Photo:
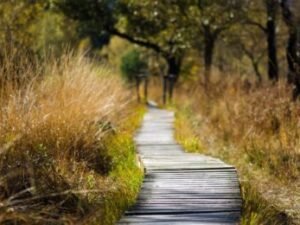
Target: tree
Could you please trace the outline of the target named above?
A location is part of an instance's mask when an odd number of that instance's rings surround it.
[[[277,81],[279,78],[279,72],[277,54],[277,49],[276,42],[277,44],[276,31],[276,19],[278,12],[279,4],[277,0],[265,0],[265,5],[267,13],[267,17],[266,32],[268,47],[268,73],[269,79],[273,81]]]
[[[105,0],[101,1],[95,0],[56,0],[56,3],[66,15],[76,20],[78,20],[86,24],[94,25],[101,32],[105,31],[111,34],[119,37],[125,39],[130,42],[152,50],[160,54],[165,60],[168,66],[168,71],[164,78],[164,97],[169,89],[169,97],[171,100],[173,91],[174,85],[178,79],[180,73],[182,60],[184,51],[188,47],[185,38],[187,28],[183,24],[184,19],[181,17],[185,17],[183,13],[188,4],[179,0],[173,0],[171,5],[168,0],[157,1],[149,0],[142,1],[134,0],[123,0],[117,1]]]
[[[261,45],[261,39],[262,35],[257,33],[257,30],[253,29],[250,29],[246,27],[247,28],[243,28],[233,41],[234,41],[245,55],[250,61],[251,63],[257,79],[258,83],[262,83],[262,74],[260,70],[260,65],[263,58],[265,57],[266,51],[265,47]]]
[[[288,44],[286,52],[287,52],[288,70],[289,68],[288,79],[289,83],[294,84],[293,96],[294,100],[298,98],[300,94],[300,17],[299,13],[300,9],[300,2],[295,0],[283,0],[281,4],[282,7],[283,17],[289,29],[289,37]]]
[[[238,23],[243,15],[244,5],[244,1],[236,1],[232,0],[228,1],[220,0],[197,0],[193,2],[195,7],[194,14],[191,18],[195,21],[194,27],[198,27],[198,31],[199,35],[203,35],[204,39],[204,72],[206,83],[209,83],[210,79],[213,62],[214,53],[217,41],[221,34],[225,31],[231,28],[234,24]]]
[[[223,0],[188,0],[183,2],[179,0],[147,1],[130,1],[126,0],[124,6],[127,20],[126,27],[127,33],[134,34],[134,36],[149,40],[159,46],[158,50],[165,58],[169,66],[168,74],[174,75],[176,83],[181,69],[182,60],[185,50],[193,46],[203,46],[198,43],[203,41],[204,49],[204,62],[206,83],[209,83],[210,76],[216,43],[221,34],[232,27],[236,23],[240,22],[244,12],[244,1],[238,1],[232,0],[224,2]],[[171,80],[169,83],[170,96],[172,96],[173,85]],[[151,27],[149,30],[145,31],[145,27]],[[168,78],[172,80],[172,76]]]
[[[167,91],[170,99],[172,99],[174,86],[178,80],[181,71],[181,67],[184,53],[187,48],[190,47],[188,40],[190,36],[188,21],[190,19],[186,13],[189,6],[189,2],[185,2],[178,0],[172,0],[171,2],[168,0],[157,1],[149,0],[142,1],[122,0],[120,6],[120,17],[123,22],[119,27],[110,28],[112,34],[118,35],[132,42],[153,50],[161,55],[166,61],[168,68],[167,72],[163,77],[163,102],[167,102]]]
[[[254,26],[258,28],[265,34],[267,46],[268,56],[268,76],[270,80],[275,81],[279,80],[279,70],[277,52],[277,36],[276,32],[277,22],[277,18],[279,6],[278,0],[267,0],[261,1],[251,0],[249,6],[249,11],[251,12],[245,20],[246,25]]]

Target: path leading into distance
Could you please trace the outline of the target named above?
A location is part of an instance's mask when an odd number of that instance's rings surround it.
[[[144,182],[139,196],[136,203],[124,216],[117,224],[122,225],[210,225],[229,225],[238,224],[240,219],[242,204],[240,189],[237,173],[235,168],[217,159],[198,154],[185,153],[180,145],[177,144],[174,138],[174,113],[164,110],[150,108],[144,119],[143,125],[135,138],[138,151],[146,170]]]

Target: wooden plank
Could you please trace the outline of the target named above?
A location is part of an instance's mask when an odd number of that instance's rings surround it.
[[[186,213],[180,214],[170,214],[138,215],[127,216],[123,218],[120,222],[120,224],[159,224],[159,222],[167,224],[181,224],[185,225],[198,224],[204,225],[205,224],[236,224],[236,221],[238,221],[240,216],[240,212],[218,212],[214,213],[192,213],[184,214]]]
[[[235,168],[222,162],[221,160],[206,156],[197,154],[189,154],[184,152],[182,147],[175,142],[174,135],[174,114],[175,113],[151,108],[145,117],[143,125],[134,139],[136,143],[140,157],[146,169],[146,173],[141,191],[136,203],[124,216],[118,224],[148,225],[152,224],[163,225],[194,225],[198,224],[205,225],[211,224],[218,225],[225,224],[232,225],[238,223],[241,214],[242,202],[238,177]]]

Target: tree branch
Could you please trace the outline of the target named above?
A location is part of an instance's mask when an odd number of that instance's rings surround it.
[[[267,33],[267,28],[261,24],[257,22],[250,19],[248,19],[245,21],[245,25],[246,24],[250,25],[255,26],[261,30],[265,33]]]
[[[135,38],[125,33],[121,32],[114,28],[110,28],[106,30],[113,35],[115,35],[130,42],[147,48],[151,49],[157,52],[157,53],[161,53],[165,54],[165,53],[162,48],[158,45],[150,42]]]

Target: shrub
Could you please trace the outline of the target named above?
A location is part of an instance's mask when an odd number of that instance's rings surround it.
[[[0,93],[0,224],[69,224],[84,218],[97,209],[102,210],[101,205],[106,192],[112,191],[112,184],[107,181],[108,173],[113,170],[114,154],[110,152],[105,140],[118,132],[119,127],[130,114],[131,99],[129,91],[123,87],[119,78],[108,70],[94,64],[84,57],[67,54],[56,60],[50,60],[45,64],[41,64],[40,68],[29,66],[21,63],[0,71],[0,77],[6,76],[7,78],[1,82]],[[23,68],[24,74],[28,74],[26,81],[15,86],[15,79],[10,79],[18,72],[19,68]],[[10,59],[2,62],[10,63]],[[18,68],[17,72],[12,69]]]
[[[139,51],[135,49],[129,51],[122,57],[121,62],[121,71],[123,76],[127,81],[132,82],[134,81],[136,77],[145,72],[147,66],[146,62],[142,60],[141,55]]]

